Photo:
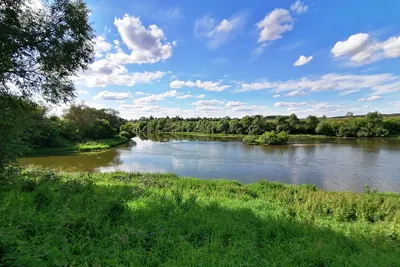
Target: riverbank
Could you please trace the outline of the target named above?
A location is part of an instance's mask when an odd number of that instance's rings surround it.
[[[212,137],[229,138],[241,140],[248,135],[240,134],[219,134],[209,133],[187,132],[169,132],[172,134],[176,134],[192,136],[207,137]],[[319,139],[333,139],[340,138],[349,139],[353,138],[354,139],[358,139],[355,137],[342,137],[332,136],[322,135],[300,134],[289,134],[289,140],[295,138]],[[400,135],[390,135],[385,137],[381,137],[379,138],[388,139],[400,139]],[[254,135],[255,137],[259,137],[261,135]],[[366,139],[364,138],[359,138],[362,139]]]
[[[245,264],[249,266],[400,266],[400,196],[396,194],[383,194],[371,192],[368,188],[364,194],[344,192],[331,192],[319,190],[312,186],[294,186],[265,181],[246,185],[234,181],[182,178],[169,174],[109,173],[56,173],[48,170],[26,169],[21,171],[9,171],[0,190],[0,210],[5,216],[0,216],[0,265],[37,266],[41,265],[140,266],[240,266]]]
[[[129,142],[130,140],[126,138],[120,137],[116,137],[114,138],[102,139],[90,141],[84,142],[86,143],[70,144],[62,147],[52,148],[43,148],[35,149],[26,154],[29,156],[44,155],[48,154],[63,153],[86,152],[92,152],[106,150],[116,146],[124,144]]]

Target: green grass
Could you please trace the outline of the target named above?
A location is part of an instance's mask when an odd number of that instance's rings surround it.
[[[81,144],[78,145],[78,150],[81,152],[87,152],[104,150],[109,149],[112,147],[126,143],[130,140],[129,139],[120,137],[115,137],[117,138],[109,139],[104,139],[93,141],[91,141]]]
[[[182,178],[169,174],[114,173],[107,174],[93,173],[69,173],[61,174],[39,169],[10,170],[0,188],[0,266],[341,266],[400,266],[400,196],[396,194],[333,192],[319,190],[312,186],[293,186],[267,181],[244,185],[234,181]]]
[[[51,148],[43,148],[35,149],[29,152],[28,155],[42,155],[59,153],[74,152],[86,152],[99,151],[109,149],[116,146],[129,142],[129,140],[125,138],[117,137],[112,138],[96,140],[78,144],[68,143],[63,147]]]

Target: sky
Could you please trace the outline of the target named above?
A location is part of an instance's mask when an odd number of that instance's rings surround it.
[[[163,117],[167,116],[196,117],[242,117],[246,115],[284,115],[294,113],[301,117],[312,115],[340,116],[350,112],[361,115],[371,111],[386,113],[400,112],[400,23],[398,19],[399,0],[338,0],[334,1],[314,0],[283,0],[277,1],[253,0],[247,1],[217,0],[128,0],[112,1],[86,0],[91,11],[90,20],[96,32],[95,44],[96,58],[87,71],[74,78],[78,96],[76,101],[98,108],[114,108],[126,119],[136,119],[143,116]]]

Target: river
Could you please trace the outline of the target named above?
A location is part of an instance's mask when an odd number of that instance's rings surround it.
[[[289,145],[279,146],[255,146],[245,145],[239,140],[233,140],[217,138],[174,135],[152,135],[150,136],[135,137],[130,145],[123,146],[99,153],[57,155],[23,158],[19,160],[21,165],[37,164],[46,167],[59,167],[65,170],[84,170],[105,172],[118,171],[175,173],[180,176],[189,176],[207,179],[227,179],[238,180],[244,183],[249,183],[264,179],[294,184],[314,184],[322,189],[338,191],[363,191],[364,185],[369,184],[371,188],[376,188],[380,191],[400,192],[400,140],[380,139],[291,139]]]

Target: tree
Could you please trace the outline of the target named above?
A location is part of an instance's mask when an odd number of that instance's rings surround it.
[[[348,117],[353,117],[354,113],[353,115],[353,112],[347,112],[345,116]]]
[[[66,102],[74,98],[75,89],[71,78],[80,71],[85,70],[93,58],[93,45],[92,40],[94,36],[92,27],[88,22],[88,15],[89,11],[85,3],[81,0],[54,0],[40,7],[35,7],[32,0],[1,0],[0,6],[0,101],[2,112],[0,112],[0,133],[1,141],[0,148],[1,152],[0,169],[10,160],[15,159],[19,154],[20,149],[16,149],[16,145],[21,145],[24,130],[27,126],[25,114],[29,114],[32,104],[29,100],[33,96],[42,98],[46,101],[56,103],[61,101]]]
[[[92,40],[94,36],[92,28],[88,22],[88,15],[89,11],[85,3],[81,0],[55,0],[41,7],[33,7],[31,0],[1,0],[0,8],[0,93],[9,93],[17,87],[18,94],[24,97],[29,97],[35,94],[39,94],[46,100],[54,103],[71,100],[74,96],[75,89],[71,77],[77,74],[80,70],[84,70],[93,59],[93,47]]]

